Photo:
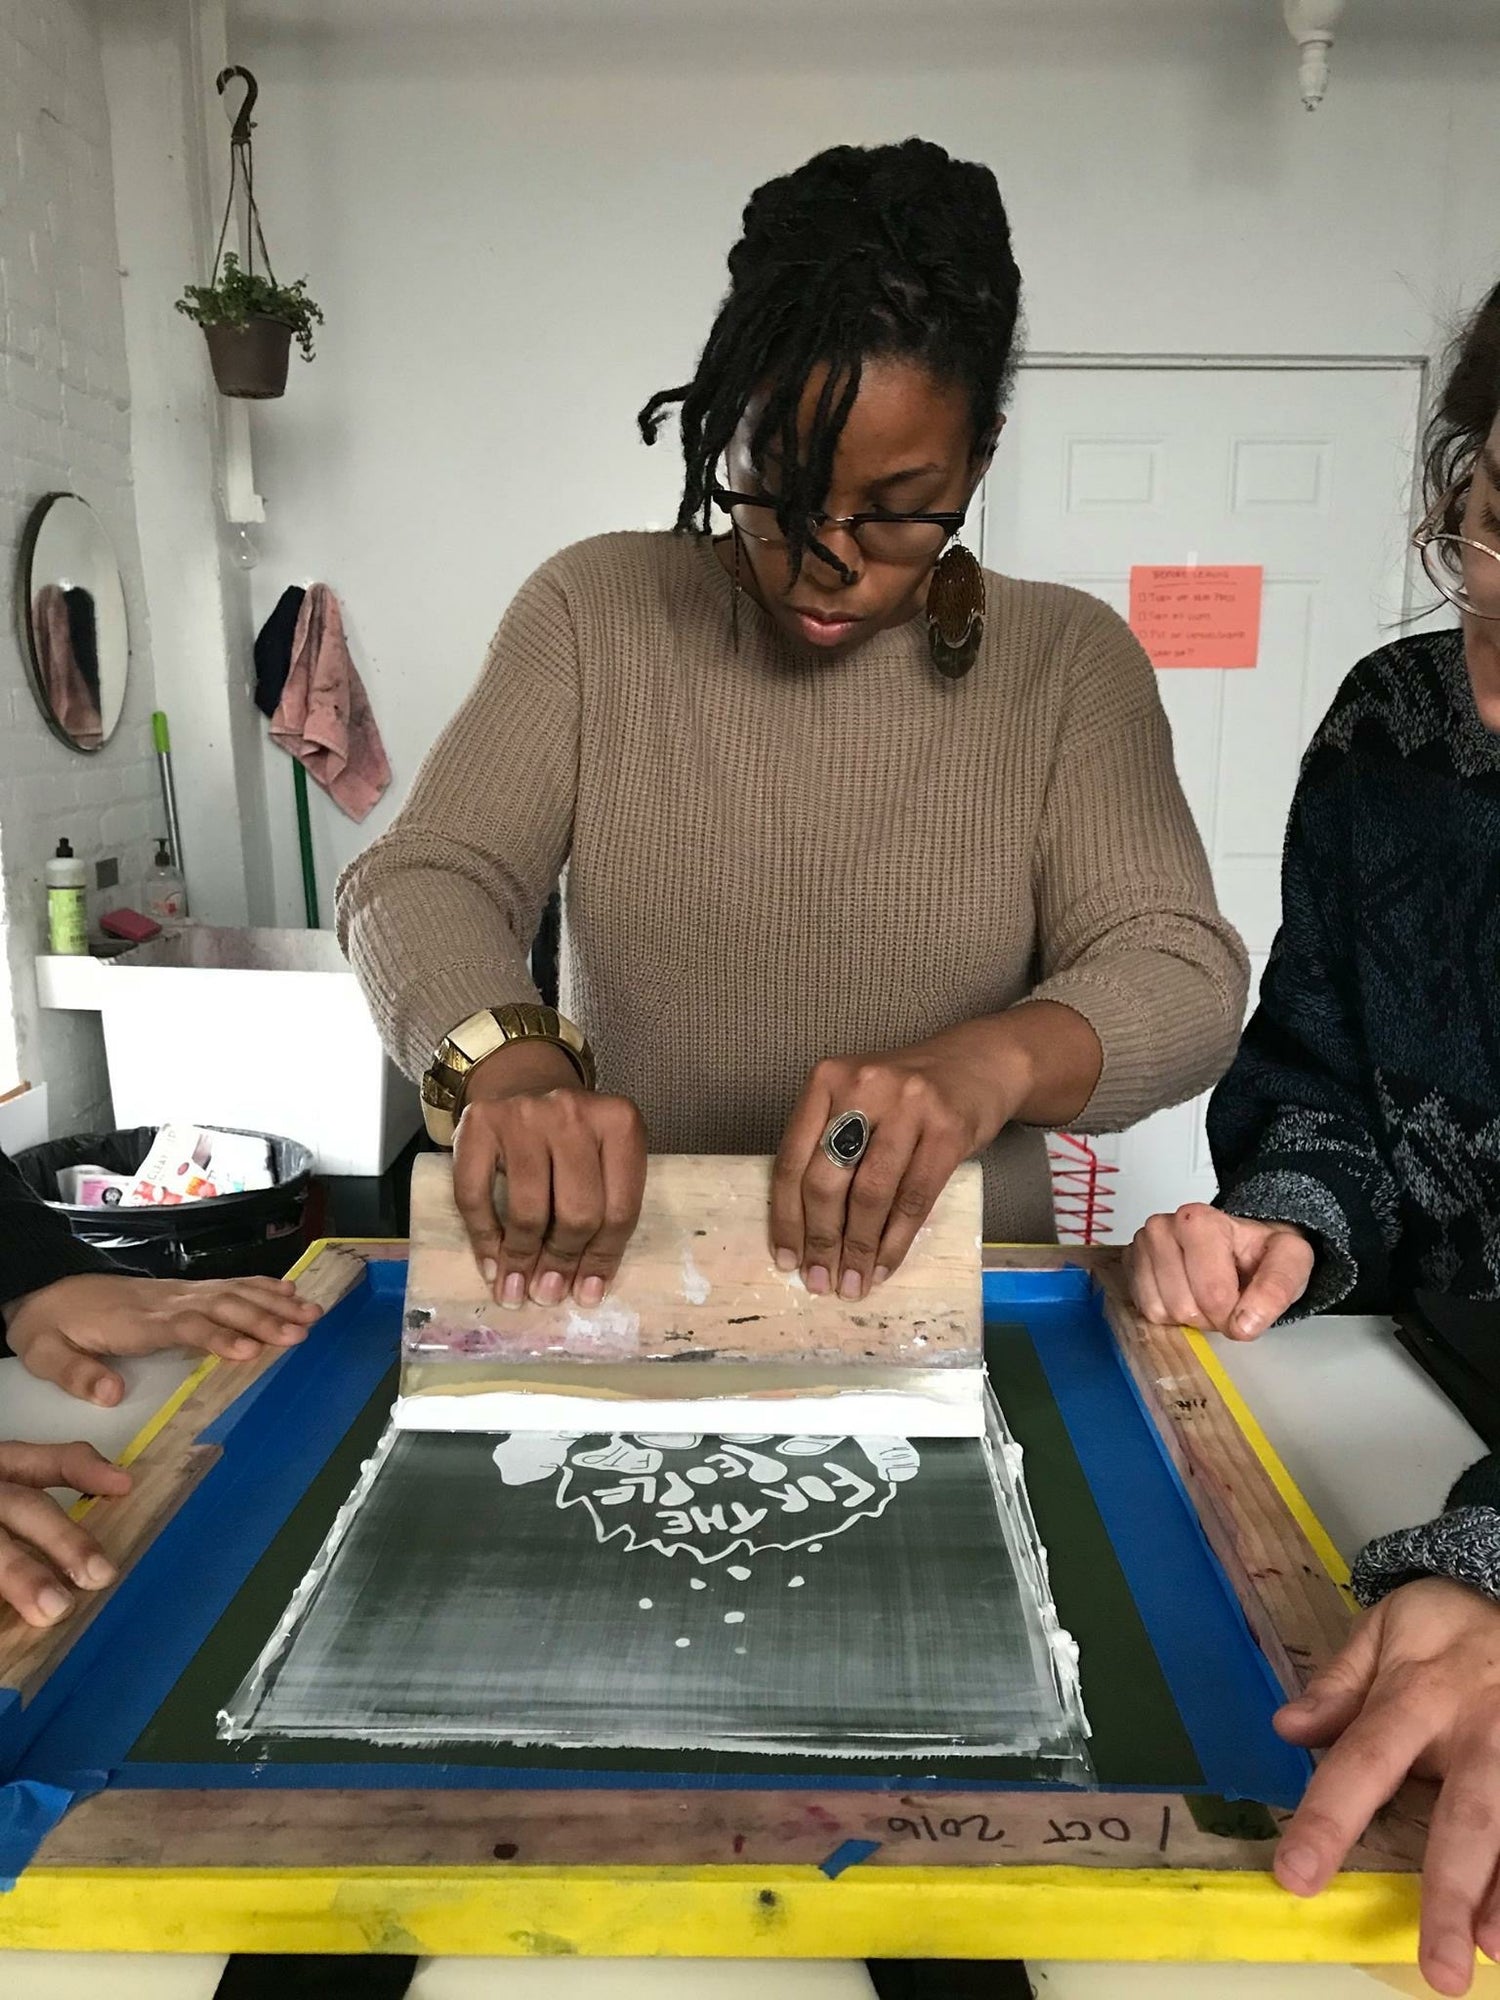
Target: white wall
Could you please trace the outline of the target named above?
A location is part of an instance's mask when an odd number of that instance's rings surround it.
[[[132,500],[127,379],[106,108],[96,26],[86,0],[0,0],[0,565],[6,604],[0,631],[0,924],[5,946],[0,972],[0,1092],[21,1078],[48,1083],[53,1130],[82,1129],[107,1113],[107,1087],[97,1017],[38,1012],[31,959],[46,937],[42,865],[65,834],[88,863],[109,855],[119,859],[122,885],[106,901],[138,901],[159,811],[149,728],[154,679]],[[133,663],[123,715],[110,744],[85,757],[50,735],[32,697],[10,596],[25,521],[36,500],[58,489],[77,491],[95,508],[109,531],[124,572]]]
[[[99,15],[112,145],[126,338],[130,360],[132,448],[143,572],[151,611],[157,701],[169,718],[190,910],[197,919],[233,925],[270,917],[270,865],[262,803],[263,725],[247,694],[252,634],[247,583],[228,559],[221,498],[228,435],[241,408],[216,395],[201,332],[174,309],[187,281],[206,279],[224,203],[217,176],[226,170],[228,124],[212,85],[225,60],[221,0],[130,0],[129,6],[101,5]]]
[[[259,74],[258,184],[279,271],[307,275],[329,318],[315,366],[294,368],[287,400],[254,411],[258,481],[269,507],[253,589],[260,618],[286,582],[321,575],[338,588],[398,777],[390,801],[360,830],[314,799],[325,914],[333,872],[387,821],[422,753],[471,680],[498,615],[526,572],[560,544],[609,526],[666,521],[678,479],[670,439],[646,453],[632,419],[650,391],[689,372],[724,282],[724,258],[751,186],[838,138],[869,142],[920,133],[993,164],[1012,212],[1037,351],[1422,354],[1435,349],[1454,310],[1500,270],[1500,11],[1472,0],[1352,0],[1338,44],[1329,99],[1314,117],[1303,111],[1277,3],[943,0],[814,6],[783,0],[730,9],[716,0],[471,0],[240,0],[231,7],[231,53]],[[267,772],[280,908],[298,910],[289,773],[274,756]]]

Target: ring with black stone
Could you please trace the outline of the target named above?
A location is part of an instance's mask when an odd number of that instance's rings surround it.
[[[859,1110],[850,1110],[837,1115],[826,1128],[821,1141],[821,1150],[834,1165],[850,1170],[857,1166],[867,1150],[872,1134],[872,1126],[867,1116]]]

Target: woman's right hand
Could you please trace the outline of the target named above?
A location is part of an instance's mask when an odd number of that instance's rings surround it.
[[[453,1150],[454,1194],[479,1266],[498,1303],[517,1308],[529,1297],[539,1305],[556,1305],[572,1294],[580,1306],[595,1307],[603,1300],[639,1218],[646,1173],[646,1133],[640,1113],[630,1100],[585,1091],[570,1060],[551,1044],[524,1040],[506,1045],[476,1067],[469,1080]],[[497,1217],[494,1198],[496,1174],[506,1175],[505,1225]]]
[[[1305,1233],[1288,1223],[1251,1221],[1202,1204],[1190,1203],[1172,1213],[1154,1215],[1137,1234],[1127,1253],[1126,1263],[1137,1308],[1148,1321],[1216,1331],[1238,1340],[1254,1339],[1288,1311],[1305,1292],[1314,1267],[1314,1248]]]

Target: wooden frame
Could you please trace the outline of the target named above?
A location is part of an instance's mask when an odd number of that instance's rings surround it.
[[[1308,1904],[1285,1895],[1268,1872],[1276,1814],[1182,1795],[1022,1791],[900,1796],[880,1791],[107,1790],[72,1809],[0,1905],[0,1948],[578,1953],[586,1955],[980,1956],[1405,1961],[1415,1958],[1417,1894],[1428,1788],[1412,1785],[1378,1818],[1331,1889]],[[1029,1269],[1085,1262],[1102,1288],[1109,1324],[1257,1637],[1290,1692],[1341,1645],[1351,1618],[1342,1564],[1200,1337],[1144,1324],[1127,1303],[1117,1251],[992,1251],[990,1264]],[[134,1442],[135,1488],[124,1501],[95,1504],[90,1524],[123,1570],[214,1461],[198,1436],[276,1357],[241,1369],[205,1363]],[[303,1294],[331,1306],[358,1282],[369,1259],[404,1255],[405,1244],[320,1244],[296,1274]],[[0,1626],[0,1687],[35,1690],[81,1628],[34,1634],[14,1620]],[[847,1870],[829,1860],[847,1840],[880,1844]]]

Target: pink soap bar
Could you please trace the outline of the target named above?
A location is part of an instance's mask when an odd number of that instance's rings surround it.
[[[161,926],[138,912],[128,909],[121,909],[101,916],[99,928],[107,934],[127,940],[133,943],[141,943],[160,935]]]

